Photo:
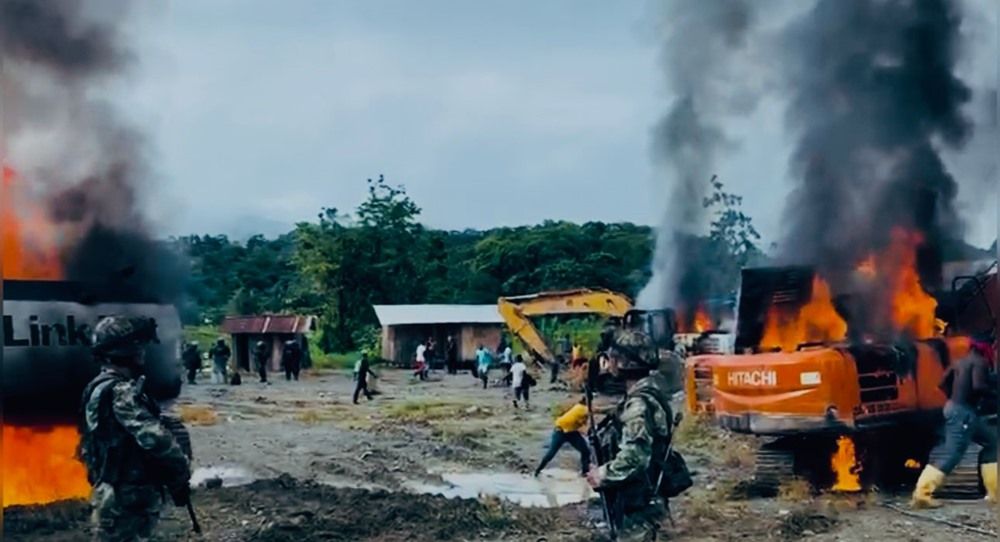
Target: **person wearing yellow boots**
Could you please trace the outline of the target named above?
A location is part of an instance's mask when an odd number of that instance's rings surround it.
[[[946,476],[956,467],[971,441],[983,446],[979,456],[980,469],[989,502],[995,503],[997,490],[997,432],[980,417],[978,409],[982,403],[995,398],[995,388],[991,374],[995,360],[995,351],[989,339],[977,337],[972,340],[970,351],[968,355],[949,367],[942,379],[940,386],[948,398],[944,408],[944,440],[939,443],[931,455],[941,458],[934,463],[928,463],[919,478],[910,503],[913,508],[936,508],[941,504],[932,498],[934,491],[942,485]]]

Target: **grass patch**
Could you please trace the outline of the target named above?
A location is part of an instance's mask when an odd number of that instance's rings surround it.
[[[204,405],[181,405],[178,409],[181,420],[186,424],[198,426],[204,426],[213,425],[218,422],[218,416],[216,412],[212,407]]]
[[[725,439],[729,442],[725,442],[721,448],[720,455],[724,465],[728,467],[745,470],[749,470],[754,467],[756,459],[756,450],[750,443],[740,439]]]
[[[323,353],[317,349],[311,349],[313,367],[319,369],[325,369],[344,370],[348,369],[353,370],[354,364],[360,357],[360,352],[335,353],[329,354]]]
[[[307,425],[315,425],[324,422],[330,418],[318,410],[311,409],[294,414],[294,420]]]
[[[705,522],[712,523],[722,520],[724,517],[721,511],[722,506],[728,498],[728,490],[720,486],[712,490],[707,490],[692,492],[685,503],[683,508],[686,514],[700,522]]]
[[[493,415],[492,410],[468,404],[429,399],[420,401],[407,401],[389,406],[384,413],[386,417],[394,420],[414,422],[450,419],[464,419],[489,417]]]
[[[432,432],[433,437],[440,440],[449,445],[458,446],[473,450],[483,449],[486,447],[480,440],[488,437],[488,431],[484,428],[471,428],[459,426],[450,426],[446,425],[437,427]]]
[[[699,448],[715,444],[720,440],[721,434],[719,430],[715,425],[711,417],[705,414],[696,414],[683,417],[679,426],[677,427],[674,440],[694,448]]]
[[[811,500],[814,495],[813,487],[806,479],[796,478],[782,483],[778,489],[778,498],[783,501],[791,503],[800,503]]]

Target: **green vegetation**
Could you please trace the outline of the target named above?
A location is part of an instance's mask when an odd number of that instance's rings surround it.
[[[217,326],[211,325],[192,325],[184,327],[184,332],[185,342],[197,342],[202,353],[207,352],[217,340],[220,336],[220,332]]]
[[[352,369],[357,361],[360,357],[360,352],[355,351],[344,353],[325,353],[314,343],[310,343],[310,351],[313,367],[319,369],[336,369],[340,370],[347,369]]]
[[[209,330],[227,314],[296,312],[318,315],[320,331],[311,343],[311,353],[316,367],[340,367],[353,362],[351,358],[325,355],[331,352],[354,352],[366,349],[377,357],[380,339],[372,304],[427,303],[494,303],[498,297],[548,290],[586,287],[611,289],[635,297],[649,279],[655,232],[650,227],[633,224],[590,222],[581,225],[550,220],[538,225],[477,231],[443,231],[426,229],[418,220],[421,210],[401,186],[392,186],[381,177],[369,181],[368,198],[350,215],[333,208],[322,208],[317,221],[297,224],[295,230],[272,240],[258,235],[241,244],[224,236],[190,236],[173,240],[191,259],[191,275],[181,313],[193,340],[211,339]],[[709,236],[693,238],[689,246],[694,269],[709,276],[707,296],[730,296],[738,280],[739,266],[760,256],[750,218],[739,211],[740,199],[723,191],[721,183],[713,182],[713,195],[702,203],[716,216]],[[559,337],[567,333],[591,351],[598,342],[600,319],[546,320],[540,324],[547,337]]]

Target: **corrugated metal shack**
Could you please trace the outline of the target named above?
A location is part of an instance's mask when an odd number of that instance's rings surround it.
[[[281,354],[284,341],[297,340],[303,352],[302,367],[311,367],[311,362],[306,334],[316,329],[316,317],[300,315],[268,315],[247,315],[226,317],[221,326],[222,332],[231,335],[231,345],[233,353],[233,363],[240,369],[249,371],[253,369],[251,352],[257,341],[262,340],[271,346],[270,371],[279,371],[281,367]]]
[[[494,351],[499,343],[505,325],[495,305],[375,305],[374,309],[382,327],[382,358],[394,365],[409,367],[414,362],[416,349],[420,342],[432,337],[436,343],[434,358],[435,366],[444,363],[445,349],[448,335],[456,338],[459,346],[458,356],[461,363],[466,366],[475,359],[476,348],[481,344]]]

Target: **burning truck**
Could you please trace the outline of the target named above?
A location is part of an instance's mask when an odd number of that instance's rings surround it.
[[[43,504],[68,499],[87,498],[91,492],[84,465],[76,459],[78,409],[84,387],[101,369],[90,350],[92,328],[103,315],[120,314],[150,318],[156,323],[156,341],[148,346],[146,390],[160,402],[177,397],[181,386],[179,359],[182,337],[181,322],[160,269],[168,269],[154,242],[137,234],[103,228],[96,222],[63,222],[57,208],[66,209],[64,200],[54,197],[46,201],[30,197],[27,187],[10,167],[4,167],[0,193],[0,243],[2,280],[3,381],[2,476],[3,506]]]
[[[933,297],[922,288],[915,266],[919,237],[900,231],[887,251],[895,257],[868,257],[837,283],[853,285],[849,292],[834,296],[828,281],[813,268],[805,266],[743,270],[735,345],[741,354],[696,356],[687,361],[688,409],[712,414],[719,425],[733,431],[762,437],[753,476],[757,485],[770,491],[793,476],[805,477],[819,487],[853,492],[869,486],[889,487],[913,482],[936,442],[945,397],[938,385],[945,370],[969,351],[969,334],[990,332],[996,324],[996,272],[955,278],[952,290]],[[958,498],[975,498],[983,495],[978,466],[978,446],[973,445],[939,493]],[[884,314],[872,314],[879,305],[886,307]]]
[[[156,400],[168,400],[178,396],[181,384],[178,360],[182,337],[181,324],[175,307],[111,288],[66,281],[39,281],[5,280],[3,284],[3,506],[41,504],[59,500],[88,497],[90,490],[83,465],[74,458],[79,439],[76,424],[80,398],[85,386],[101,368],[90,352],[91,330],[103,315],[122,314],[152,318],[156,325],[156,342],[148,346],[146,388]]]

